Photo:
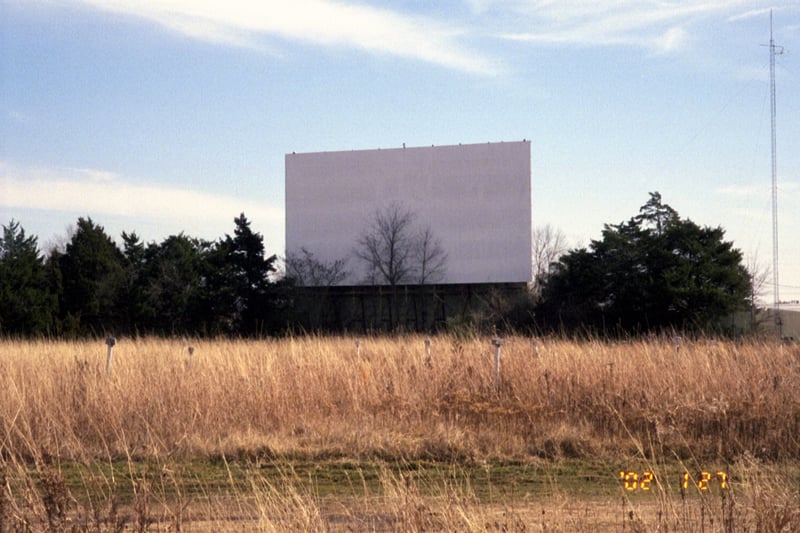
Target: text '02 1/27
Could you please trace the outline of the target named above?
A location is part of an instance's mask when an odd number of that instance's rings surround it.
[[[716,487],[722,490],[728,489],[728,478],[727,473],[720,471],[714,473],[705,471],[700,471],[697,476],[693,476],[687,471],[681,476],[680,483],[681,490],[688,490],[691,486],[695,486],[699,491],[706,491]],[[651,471],[645,471],[640,473],[635,471],[619,471],[619,478],[622,483],[625,490],[631,492],[636,490],[649,491],[656,479],[655,474]]]

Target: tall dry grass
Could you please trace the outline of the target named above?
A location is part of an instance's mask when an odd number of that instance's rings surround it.
[[[244,530],[274,531],[365,530],[408,531],[581,530],[693,530],[701,522],[706,531],[791,531],[800,520],[797,481],[782,474],[779,464],[800,460],[800,349],[769,341],[724,342],[701,339],[677,344],[667,339],[609,342],[513,337],[502,344],[500,386],[494,386],[493,348],[488,338],[433,337],[428,361],[423,336],[344,338],[310,336],[264,341],[121,339],[114,348],[111,372],[107,375],[105,342],[1,341],[0,355],[0,531],[6,523],[20,530],[145,530],[168,523],[171,529]],[[666,482],[676,462],[690,471],[709,463],[726,464],[737,471],[736,492],[722,502],[705,499],[688,511],[667,487],[659,486],[658,497],[643,504],[621,490],[622,499],[574,502],[556,491],[549,502],[523,506],[475,493],[466,470],[507,460],[545,462],[566,458],[648,468]],[[394,465],[426,460],[456,466],[455,474],[415,477],[394,468],[380,470],[378,494],[354,488],[348,502],[331,502],[309,481],[288,472],[276,480],[260,471],[264,463],[343,459]],[[175,467],[197,459],[244,464],[221,488],[198,479],[192,495]],[[84,465],[63,470],[62,462]]]
[[[487,339],[432,338],[430,365],[426,364],[424,339],[418,336],[361,338],[357,349],[353,337],[308,337],[261,341],[186,341],[122,338],[114,349],[110,375],[105,372],[106,346],[101,342],[1,342],[0,347],[0,432],[5,453],[40,454],[69,459],[257,454],[305,457],[366,457],[474,461],[497,458],[617,457],[654,452],[682,457],[734,459],[743,454],[770,460],[800,459],[800,353],[798,347],[763,341],[738,343],[701,340],[674,345],[671,341],[585,342],[517,337],[506,340],[501,349],[501,384],[493,387],[493,348]]]

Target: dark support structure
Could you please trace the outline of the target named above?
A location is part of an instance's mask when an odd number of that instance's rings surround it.
[[[480,284],[403,285],[307,287],[296,287],[294,306],[304,327],[309,330],[370,332],[375,331],[410,331],[423,332],[441,330],[451,321],[464,321],[472,314],[491,312],[495,302],[524,295],[527,290],[526,283],[488,283]]]

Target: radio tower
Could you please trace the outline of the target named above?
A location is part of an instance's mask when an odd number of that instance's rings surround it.
[[[770,82],[771,104],[771,132],[772,196],[773,269],[773,276],[775,320],[778,336],[782,337],[782,324],[780,314],[779,265],[778,238],[777,182],[776,151],[776,94],[775,71],[775,56],[783,53],[783,47],[775,45],[773,37],[772,11],[770,11],[770,40],[769,44],[770,54]]]

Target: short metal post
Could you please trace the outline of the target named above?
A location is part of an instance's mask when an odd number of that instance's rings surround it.
[[[533,353],[533,357],[535,358],[539,358],[540,352],[540,343],[537,338],[533,338],[531,342]]]
[[[674,346],[676,350],[676,352],[679,352],[683,344],[683,340],[681,336],[677,335],[676,335],[672,337],[672,341]]]
[[[110,374],[112,363],[112,354],[113,348],[116,344],[116,340],[112,335],[106,339],[107,349],[107,355],[106,374],[107,378]]]
[[[425,366],[429,368],[433,367],[432,366],[431,353],[430,348],[431,342],[430,338],[426,338],[424,341],[426,354],[425,361]]]
[[[493,346],[495,347],[494,362],[494,386],[495,390],[499,390],[500,382],[500,348],[503,343],[502,339],[496,337],[491,340]]]

